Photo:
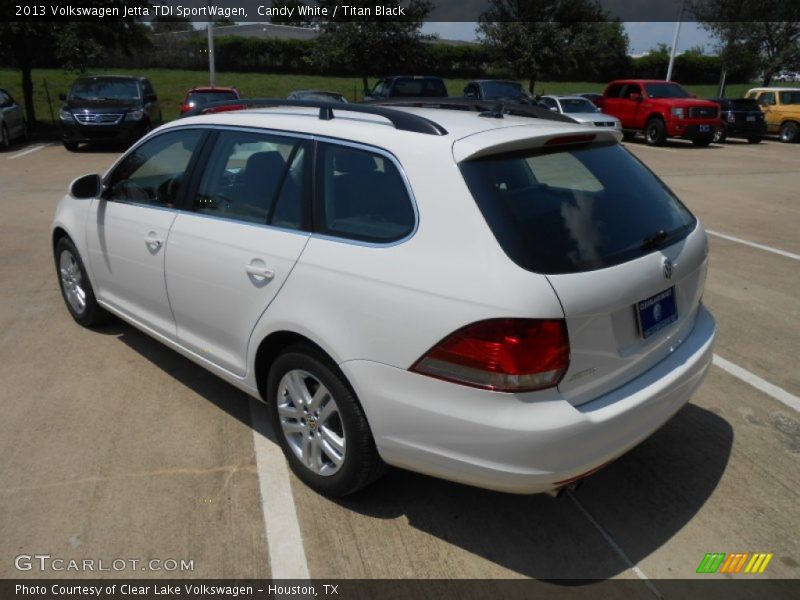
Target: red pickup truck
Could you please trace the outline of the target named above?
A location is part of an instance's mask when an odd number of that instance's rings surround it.
[[[603,112],[618,118],[621,122],[625,138],[630,139],[638,132],[643,132],[647,145],[663,145],[668,137],[689,139],[697,146],[707,146],[712,140],[715,129],[719,124],[719,107],[716,103],[696,98],[677,83],[660,80],[617,80],[608,84],[603,96],[594,101]]]

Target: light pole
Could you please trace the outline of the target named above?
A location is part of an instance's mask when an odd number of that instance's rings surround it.
[[[214,87],[216,82],[215,67],[214,44],[213,21],[209,21],[207,24],[207,41],[208,47],[209,69],[209,86]],[[206,1],[207,8],[210,4],[210,1]]]
[[[685,0],[682,0],[681,3],[673,39],[666,78],[667,82],[671,80],[679,35],[680,32],[682,15],[684,10]]]

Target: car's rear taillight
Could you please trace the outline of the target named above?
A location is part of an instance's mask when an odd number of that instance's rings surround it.
[[[558,384],[569,364],[569,343],[565,321],[561,319],[520,319],[504,318],[481,321],[467,326],[446,337],[419,359],[410,369],[415,372],[453,382],[480,388],[506,392],[524,392],[552,387]]]

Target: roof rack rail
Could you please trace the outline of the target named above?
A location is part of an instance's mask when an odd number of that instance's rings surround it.
[[[449,133],[441,125],[424,117],[407,112],[370,104],[357,104],[321,101],[266,98],[256,98],[252,99],[233,99],[209,103],[195,108],[183,115],[185,117],[235,110],[251,107],[291,107],[318,108],[320,120],[333,120],[335,112],[342,111],[380,116],[388,120],[398,130],[407,131],[440,136]]]
[[[547,108],[539,106],[503,100],[488,100],[482,101],[469,98],[461,98],[409,97],[372,101],[370,105],[452,109],[478,112],[480,116],[491,118],[501,118],[505,115],[536,118],[569,123],[578,123],[574,119],[562,114],[554,112]]]

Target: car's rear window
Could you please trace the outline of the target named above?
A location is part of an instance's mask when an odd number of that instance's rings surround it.
[[[400,79],[396,81],[393,90],[392,95],[398,97],[447,97],[447,91],[444,83],[440,79],[414,78]]]
[[[723,101],[722,105],[724,110],[741,111],[760,111],[759,105],[755,99],[742,98],[740,99],[731,99]]]
[[[219,91],[215,92],[209,91],[204,91],[202,92],[189,92],[187,96],[187,104],[195,106],[199,106],[214,102],[230,100],[234,100],[239,97],[234,93],[229,91]]]
[[[613,266],[641,256],[684,237],[695,227],[696,219],[651,171],[618,144],[604,144],[564,148],[538,149],[518,153],[497,155],[463,162],[460,167],[466,182],[483,215],[501,246],[511,259],[525,269],[544,274],[574,273]]]

